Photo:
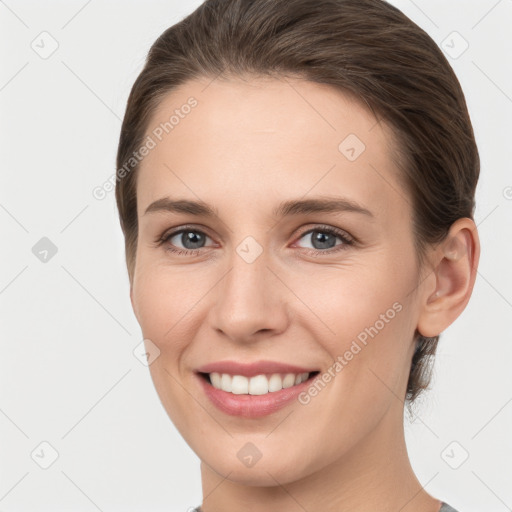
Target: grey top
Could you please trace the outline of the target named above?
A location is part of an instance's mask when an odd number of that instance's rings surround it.
[[[455,509],[448,504],[444,502],[443,501],[442,506],[439,512],[457,512]]]
[[[439,511],[440,512],[458,512],[448,504],[444,502],[442,502],[442,505]],[[199,506],[192,510],[194,511],[191,512],[202,512],[200,506]]]

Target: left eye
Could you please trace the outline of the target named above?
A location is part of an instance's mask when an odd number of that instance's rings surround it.
[[[312,247],[306,247],[315,250],[321,250],[331,249],[338,245],[351,245],[353,242],[347,235],[332,228],[316,228],[305,233],[300,238],[309,238]],[[341,240],[341,243],[336,243],[337,239]]]

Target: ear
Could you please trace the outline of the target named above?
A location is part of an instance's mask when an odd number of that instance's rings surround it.
[[[435,337],[448,327],[462,313],[470,298],[476,277],[480,251],[480,244],[477,229],[473,220],[465,217],[459,219],[453,223],[446,237],[434,250],[432,261],[434,265],[432,273],[426,281],[432,283],[429,288],[428,282],[423,297],[422,307],[417,328],[421,335],[428,337]]]

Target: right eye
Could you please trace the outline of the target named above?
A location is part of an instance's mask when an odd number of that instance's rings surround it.
[[[165,249],[173,253],[180,255],[197,255],[204,246],[205,240],[211,238],[203,232],[197,229],[189,227],[190,228],[185,227],[169,232],[164,233],[158,240],[158,245],[165,245]],[[179,244],[183,244],[183,248],[179,248]]]

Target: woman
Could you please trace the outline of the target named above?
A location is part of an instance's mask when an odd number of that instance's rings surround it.
[[[423,490],[410,465],[403,432],[403,412],[428,385],[430,364],[440,335],[463,311],[473,290],[480,248],[472,212],[480,161],[465,101],[455,74],[432,39],[397,9],[380,0],[208,0],[189,16],[164,32],[153,45],[129,98],[118,147],[116,196],[125,243],[133,309],[144,335],[152,379],[168,415],[201,461],[204,512],[262,510],[447,512],[455,509]]]

